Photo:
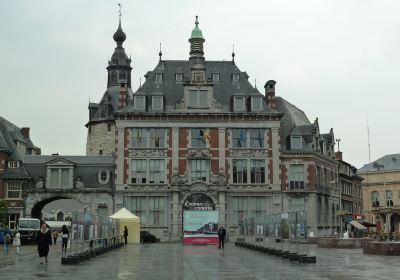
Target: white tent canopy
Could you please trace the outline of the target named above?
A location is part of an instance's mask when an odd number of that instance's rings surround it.
[[[123,208],[121,209],[112,215],[110,217],[114,219],[133,219],[139,222],[140,222],[140,218],[132,213],[128,210],[125,208]]]
[[[134,243],[138,244],[140,241],[140,217],[138,217],[125,208],[123,208],[118,211],[109,217],[116,220],[118,225],[120,235],[121,234],[122,235],[124,231],[125,227],[126,227],[128,231],[128,235],[127,239],[128,243]]]

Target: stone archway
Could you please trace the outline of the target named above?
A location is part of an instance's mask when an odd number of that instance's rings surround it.
[[[41,192],[36,192],[28,193],[24,201],[25,205],[25,217],[41,218],[41,213],[44,206],[53,201],[61,199],[72,199],[82,203],[84,211],[93,213],[97,213],[99,209],[104,209],[105,205],[107,208],[108,215],[111,215],[114,209],[114,201],[111,193],[98,193],[66,192],[61,193],[47,192],[43,191]]]

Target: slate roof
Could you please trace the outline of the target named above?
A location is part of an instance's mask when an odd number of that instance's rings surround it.
[[[113,156],[77,156],[73,156],[51,155],[44,155],[38,156],[24,155],[23,160],[24,164],[45,164],[51,161],[58,159],[64,159],[78,165],[114,165],[115,161]]]
[[[400,170],[400,153],[398,154],[392,154],[386,155],[368,164],[366,164],[357,171],[357,173],[360,173],[372,171],[379,171],[379,170],[383,171],[396,170]]]

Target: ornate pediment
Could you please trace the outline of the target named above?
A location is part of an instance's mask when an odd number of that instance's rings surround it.
[[[47,166],[73,166],[74,164],[74,163],[70,161],[60,157],[57,158],[52,160],[46,163]]]
[[[210,159],[211,157],[210,150],[208,149],[188,149],[187,158],[188,159]]]

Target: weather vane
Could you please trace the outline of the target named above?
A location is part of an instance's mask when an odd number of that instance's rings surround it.
[[[122,14],[121,11],[121,5],[122,4],[118,3],[119,9],[119,14],[120,18]]]

